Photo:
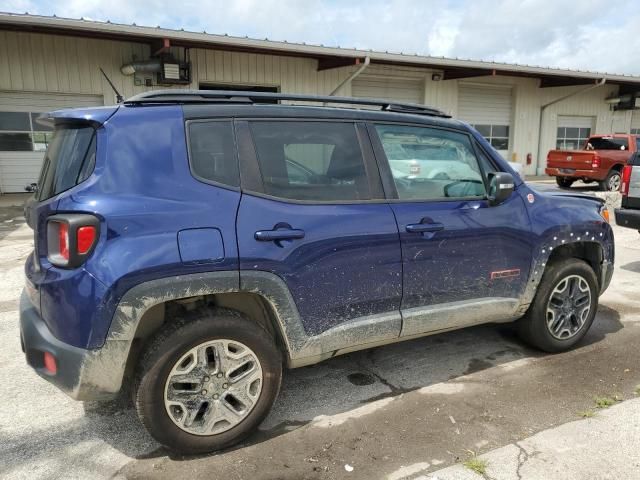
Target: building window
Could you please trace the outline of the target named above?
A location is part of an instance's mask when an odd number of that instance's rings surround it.
[[[576,150],[580,149],[584,146],[586,141],[591,136],[591,128],[585,127],[558,127],[557,132],[556,149],[563,150]]]
[[[6,112],[0,111],[0,151],[45,151],[53,135],[53,129],[49,127],[38,124],[36,120],[40,114],[39,112]]]
[[[632,135],[640,135],[640,128],[631,128],[630,133]]]
[[[497,150],[509,150],[509,125],[497,125],[475,124],[471,127],[473,127]]]

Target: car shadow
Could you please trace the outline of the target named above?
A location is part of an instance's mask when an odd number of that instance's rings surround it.
[[[630,271],[636,273],[640,273],[640,261],[634,261],[621,266],[620,268],[624,270]]]
[[[185,460],[217,455],[263,442],[296,429],[316,419],[348,411],[367,403],[451,380],[512,361],[524,358],[543,357],[549,355],[531,348],[520,341],[512,324],[489,324],[412,340],[336,357],[316,365],[285,371],[279,397],[274,407],[257,432],[240,444],[228,450],[208,455],[190,456],[176,455],[152,441],[137,418],[129,397],[124,395],[115,401],[102,403],[85,402],[86,420],[102,439],[125,454],[136,459],[166,457],[176,460]],[[604,341],[605,337],[623,328],[617,311],[601,304],[595,323],[577,348],[581,348]]]

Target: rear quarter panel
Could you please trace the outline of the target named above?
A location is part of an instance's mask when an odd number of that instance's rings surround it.
[[[62,324],[65,317],[77,318],[78,302],[87,306],[87,314],[71,327],[79,332],[73,339],[76,346],[95,348],[103,344],[117,303],[126,291],[140,283],[163,277],[219,270],[238,270],[235,219],[240,197],[240,191],[217,187],[195,180],[189,169],[183,113],[180,106],[158,106],[142,108],[123,107],[99,129],[98,156],[94,173],[88,181],[60,195],[58,212],[86,212],[95,214],[101,221],[100,240],[93,254],[84,265],[83,272],[97,280],[103,292],[90,298],[82,298],[71,282],[51,282],[48,295],[51,300],[41,299],[47,315],[57,317]],[[178,231],[193,228],[211,228],[221,231],[224,256],[208,263],[182,262],[178,245]],[[67,273],[51,270],[52,279],[63,278]]]

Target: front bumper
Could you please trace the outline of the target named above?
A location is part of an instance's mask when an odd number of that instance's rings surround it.
[[[569,178],[576,179],[581,179],[583,178],[600,181],[605,179],[607,173],[606,171],[594,170],[566,169],[552,167],[547,167],[544,172],[549,176]]]
[[[109,367],[105,360],[108,354],[104,349],[88,350],[69,345],[57,339],[48,328],[29,299],[27,294],[23,291],[20,301],[20,332],[22,348],[25,353],[27,362],[41,377],[52,383],[71,397],[77,400],[101,400],[115,397],[120,389],[122,378],[123,366],[112,365],[116,372],[115,378],[112,370],[108,373],[94,367],[98,364],[105,368]],[[48,352],[56,358],[57,372],[51,375],[44,365],[44,352]],[[121,378],[116,377],[119,369]]]
[[[616,224],[620,226],[640,230],[640,210],[628,209],[623,208],[615,209],[615,214]]]

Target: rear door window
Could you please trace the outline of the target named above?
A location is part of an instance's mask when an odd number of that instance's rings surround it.
[[[95,165],[96,149],[95,129],[87,125],[86,127],[57,127],[45,154],[40,180],[38,187],[39,192],[38,196],[39,200],[44,200],[67,190],[87,179],[93,171]]]
[[[252,121],[250,125],[262,178],[265,193],[280,198],[318,202],[339,201],[368,200],[371,196],[363,155],[354,124],[345,122]]]

